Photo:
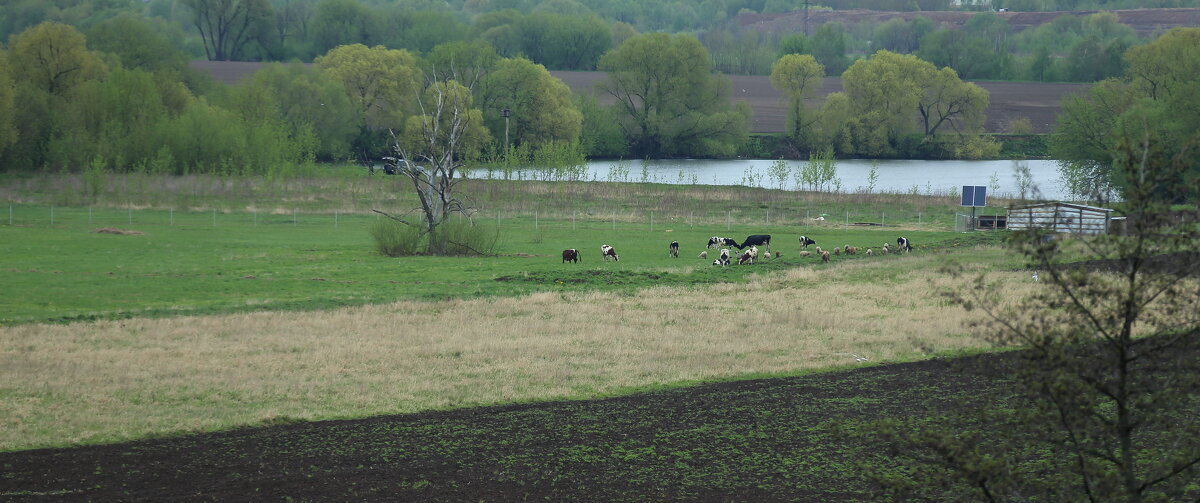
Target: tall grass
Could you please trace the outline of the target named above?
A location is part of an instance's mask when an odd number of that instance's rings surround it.
[[[537,213],[545,217],[563,220],[586,219],[649,222],[652,213],[657,221],[672,225],[751,223],[828,226],[858,222],[884,223],[931,230],[953,228],[958,199],[947,195],[856,193],[840,194],[734,186],[682,185],[617,181],[574,181],[565,167],[561,181],[482,179],[465,180],[459,194],[477,211],[475,220]],[[419,206],[408,185],[400,177],[368,176],[362,168],[348,165],[315,169],[283,176],[195,175],[171,176],[146,173],[105,173],[100,176],[70,174],[0,175],[0,203],[156,209],[246,211],[297,211],[311,213],[368,213],[373,209],[402,213]],[[557,163],[566,163],[570,153],[559,152]],[[993,199],[993,206],[1005,206],[1006,201]]]

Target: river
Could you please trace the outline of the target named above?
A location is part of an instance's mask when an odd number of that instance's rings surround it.
[[[1041,199],[1065,199],[1068,195],[1062,185],[1055,160],[998,160],[976,161],[952,160],[869,160],[851,159],[836,161],[836,181],[823,189],[845,192],[865,192],[912,193],[928,195],[958,195],[964,185],[987,186],[990,195],[1015,197],[1021,193],[1022,179],[1017,176],[1016,168],[1019,164],[1028,168],[1027,187],[1038,187]],[[647,182],[679,184],[740,185],[780,188],[780,176],[785,171],[772,168],[774,160],[702,160],[682,159],[678,160],[620,161],[610,160],[589,161],[580,170],[567,174],[536,170],[526,170],[512,173],[509,178],[546,180],[567,179],[594,181]],[[801,188],[797,176],[807,161],[788,161],[783,189]],[[472,177],[489,177],[487,170],[477,170]],[[876,178],[873,185],[870,180],[871,168],[875,168]],[[491,177],[504,177],[501,172],[491,172]]]

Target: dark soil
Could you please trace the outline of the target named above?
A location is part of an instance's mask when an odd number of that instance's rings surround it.
[[[939,25],[961,29],[977,12],[955,11],[892,12],[861,10],[810,10],[808,23],[811,32],[825,22],[838,22],[848,27],[853,27],[862,23],[878,24],[897,17],[911,20],[915,16],[923,16]],[[1120,23],[1130,26],[1141,37],[1146,38],[1179,26],[1200,26],[1200,8],[1155,8],[1106,11],[1116,14]],[[793,12],[773,14],[743,14],[738,16],[737,21],[744,28],[769,33],[804,33],[804,10],[798,10]],[[1082,17],[1101,12],[1094,10],[1065,12],[1061,11],[1039,12],[997,12],[992,14],[1008,22],[1011,32],[1017,32],[1051,22],[1064,15]]]
[[[857,466],[861,460],[884,455],[887,447],[840,433],[845,426],[883,418],[929,417],[970,406],[1001,382],[1009,355],[987,355],[955,360],[941,359],[803,376],[708,384],[608,399],[513,405],[353,420],[294,424],[111,445],[0,453],[0,500],[214,500],[233,501],[295,498],[303,500],[498,501],[843,501],[872,499],[873,487]]]
[[[902,479],[938,494],[938,484],[917,474],[914,446],[880,433],[880,420],[896,425],[927,425],[955,432],[967,441],[1012,442],[987,446],[988,451],[1021,444],[1022,426],[999,428],[979,412],[1027,410],[1029,404],[1014,393],[1008,379],[1023,353],[1008,352],[862,368],[801,376],[705,384],[605,399],[496,406],[363,419],[290,424],[108,445],[0,453],[0,501],[256,501],[260,500],[461,502],[466,501],[694,501],[813,502],[907,500],[881,491],[880,481]],[[1186,339],[1170,353],[1159,382],[1174,382],[1197,371],[1200,341]],[[1164,421],[1160,436],[1173,442],[1195,419],[1183,405],[1182,416]],[[1194,473],[1174,480],[1188,501],[1199,497]],[[1034,448],[1027,450],[1037,468],[1062,459]],[[1015,474],[1018,485],[1043,481],[1044,473]],[[953,498],[959,501],[976,489],[963,485]]]

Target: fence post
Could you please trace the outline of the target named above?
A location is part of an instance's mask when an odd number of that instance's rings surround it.
[[[92,207],[89,206],[88,210],[89,218],[89,226],[93,224]]]
[[[576,229],[576,217],[577,211],[573,210],[572,217],[572,230],[575,231]]]
[[[216,217],[215,208],[213,208],[212,211],[212,226],[215,227],[216,225]]]
[[[50,209],[50,224],[54,226],[54,208],[51,204]]]
[[[169,211],[169,226],[173,226],[173,208],[170,208]]]
[[[886,227],[885,213],[883,212],[881,212],[881,227]]]
[[[922,223],[922,214],[920,211],[918,214],[918,224],[921,225]]]
[[[297,225],[296,210],[294,207],[293,212],[293,225],[295,226]]]
[[[848,221],[848,210],[845,214],[845,227],[847,230],[849,226]]]
[[[651,210],[650,215],[650,231],[653,232],[654,226],[653,212]]]
[[[727,210],[727,230],[730,230],[731,222],[730,223],[731,215],[731,210]]]
[[[538,226],[538,214],[536,210],[535,211],[535,230],[537,230]]]
[[[334,225],[336,229],[338,226],[338,212],[339,211],[335,210],[335,220]],[[461,213],[460,215],[460,220],[461,218]]]
[[[13,225],[13,207],[14,206],[10,205],[9,210],[9,226]]]
[[[127,217],[128,225],[132,226],[132,208],[130,207],[128,208],[127,209]]]

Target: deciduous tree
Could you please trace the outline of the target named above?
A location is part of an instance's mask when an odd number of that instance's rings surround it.
[[[4,159],[5,148],[17,142],[18,131],[14,123],[15,110],[14,105],[14,100],[16,93],[16,89],[12,79],[6,52],[0,51],[0,162]]]
[[[265,33],[273,16],[273,12],[267,0],[181,0],[182,4],[193,10],[193,23],[201,35],[206,55],[209,60],[218,61],[236,60],[241,57],[248,43]]]
[[[1114,189],[1119,194],[1124,184],[1110,168],[1115,159],[1114,148],[1122,142],[1132,141],[1131,136],[1150,126],[1154,130],[1166,155],[1176,158],[1183,147],[1196,141],[1200,123],[1200,93],[1195,85],[1194,76],[1200,69],[1200,53],[1194,49],[1200,42],[1200,28],[1176,28],[1149,43],[1132,48],[1124,55],[1129,68],[1122,79],[1103,82],[1091,88],[1085,97],[1069,97],[1065,99],[1059,121],[1050,142],[1051,153],[1060,162],[1060,169],[1076,194],[1094,199],[1109,199]],[[1200,157],[1182,156],[1186,165],[1174,190],[1163,189],[1161,196],[1179,201],[1194,200],[1197,195],[1186,181],[1200,177]]]
[[[24,82],[49,94],[61,96],[81,82],[102,77],[107,69],[97,54],[88,50],[84,35],[74,28],[60,23],[46,22],[31,28],[11,38],[9,55],[14,79],[19,82]]]
[[[1200,266],[1200,237],[1194,223],[1181,223],[1159,196],[1165,186],[1175,185],[1187,160],[1180,155],[1166,156],[1154,131],[1145,127],[1132,143],[1123,139],[1115,149],[1114,167],[1128,178],[1123,206],[1129,219],[1125,234],[1066,240],[1047,240],[1042,229],[1015,234],[1012,243],[1042,279],[1029,297],[1012,303],[1000,302],[997,287],[980,275],[971,289],[951,294],[966,308],[983,312],[977,325],[988,340],[1000,347],[1020,348],[1015,366],[1007,370],[1012,391],[978,416],[980,427],[951,432],[933,425],[892,431],[902,441],[896,450],[909,478],[922,487],[893,478],[889,483],[908,492],[901,499],[946,499],[998,501],[1179,501],[1194,498],[1200,467],[1200,421],[1195,413],[1200,375],[1200,298],[1195,272]],[[1081,255],[1094,260],[1082,264],[1076,262]]]
[[[417,65],[416,57],[406,50],[388,49],[382,46],[370,48],[360,44],[336,47],[314,61],[316,66],[342,84],[351,101],[357,109],[361,122],[361,133],[354,146],[354,154],[363,162],[369,162],[388,151],[379,141],[387,130],[402,130],[406,116],[414,112],[415,100],[421,87],[421,73]]]
[[[731,155],[747,136],[749,111],[747,106],[733,107],[728,105],[728,80],[710,73],[711,64],[706,51],[696,38],[689,35],[668,35],[661,32],[634,36],[601,59],[600,69],[608,73],[608,78],[597,86],[615,98],[622,128],[635,154],[641,156],[675,155],[685,153],[695,155]]]
[[[542,66],[523,58],[501,60],[495,70],[487,75],[481,82],[478,92],[483,110],[483,117],[494,137],[503,138],[507,127],[510,141],[515,144],[527,144],[532,147],[553,141],[572,143],[579,141],[582,116],[573,103],[570,89],[560,80],[554,77]],[[507,120],[500,114],[503,109],[511,110],[511,118]]]
[[[779,59],[772,67],[770,81],[774,87],[785,95],[788,102],[788,134],[798,142],[803,142],[804,135],[815,119],[815,115],[807,112],[804,101],[812,99],[820,88],[824,75],[824,68],[811,55],[789,54]]]
[[[408,225],[418,227],[427,244],[427,254],[443,255],[453,248],[470,247],[469,243],[456,242],[443,230],[450,215],[456,212],[464,213],[470,210],[457,190],[463,159],[470,156],[490,140],[482,122],[482,112],[472,107],[472,90],[450,80],[431,82],[418,101],[418,113],[409,119],[402,134],[394,138],[394,156],[388,159],[395,171],[408,179],[419,202],[420,224],[412,223],[401,217],[389,215],[393,219]]]

